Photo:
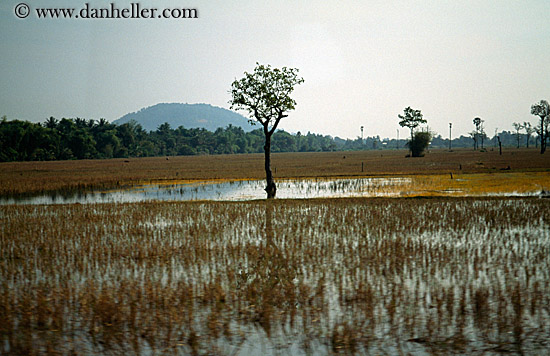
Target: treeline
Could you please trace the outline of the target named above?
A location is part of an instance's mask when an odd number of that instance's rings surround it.
[[[538,135],[529,134],[529,135],[516,132],[506,131],[504,130],[491,138],[485,135],[478,135],[476,144],[476,140],[473,134],[466,136],[462,135],[459,137],[452,140],[451,144],[451,148],[467,148],[471,147],[473,150],[475,145],[480,149],[488,149],[498,147],[498,141],[497,137],[499,138],[503,147],[511,148],[530,147],[538,147],[540,143],[540,139]],[[434,148],[449,148],[449,139],[438,135],[433,138],[430,146]]]
[[[110,123],[104,119],[96,120],[88,120],[79,118],[58,120],[50,116],[43,124],[17,120],[9,121],[4,116],[0,121],[0,161],[27,161],[112,158],[188,155],[213,154],[263,153],[264,137],[261,129],[245,132],[242,128],[230,125],[212,132],[201,128],[172,128],[166,123],[159,126],[157,130],[148,132],[135,122],[131,122],[120,125]],[[272,152],[309,152],[342,150],[405,149],[407,140],[382,139],[378,136],[345,140],[311,133],[303,134],[291,134],[279,129],[272,137]],[[529,137],[515,133],[504,131],[499,134],[503,146],[537,144],[535,136]],[[461,136],[452,140],[452,148],[465,147],[473,147],[473,137]],[[431,144],[432,148],[447,148],[450,141],[439,136],[434,136]],[[487,149],[496,145],[496,137],[485,139],[484,145]]]
[[[4,116],[0,122],[0,161],[24,161],[47,160],[88,159],[160,156],[213,154],[252,153],[263,152],[264,138],[262,130],[258,129],[250,132],[245,132],[242,128],[229,125],[225,128],[220,128],[213,132],[200,128],[189,128],[179,127],[173,130],[168,123],[160,125],[157,130],[148,132],[135,122],[116,125],[104,120],[68,119],[64,118],[60,120],[51,117],[42,124],[16,120],[8,121]],[[337,148],[332,137],[309,133],[305,136],[299,133],[294,136],[280,129],[274,134],[272,142],[272,152],[319,151],[331,151]]]

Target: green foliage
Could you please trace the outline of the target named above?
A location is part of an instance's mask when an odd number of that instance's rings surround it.
[[[416,132],[411,140],[409,140],[407,144],[411,151],[412,157],[422,157],[426,148],[428,147],[432,138],[432,134],[429,132]]]
[[[290,97],[296,85],[303,83],[304,79],[298,76],[298,69],[285,67],[281,68],[273,68],[269,65],[261,65],[257,63],[253,73],[245,72],[245,76],[239,80],[235,80],[232,84],[231,92],[232,98],[230,101],[231,109],[244,110],[248,112],[251,118],[254,118],[250,121],[253,125],[255,119],[264,126],[266,133],[273,134],[280,120],[288,115],[284,113],[294,109],[296,104],[295,100]]]
[[[420,110],[415,110],[410,107],[404,108],[404,115],[397,115],[401,119],[399,123],[400,127],[407,127],[410,129],[411,137],[407,144],[411,151],[412,157],[419,157],[423,155],[423,152],[429,143],[431,139],[431,133],[427,138],[425,135],[421,135],[417,136],[414,131],[419,125],[427,123],[422,114]]]
[[[550,114],[550,104],[545,100],[541,100],[540,102],[535,104],[531,106],[531,114],[534,115],[544,118],[548,117]]]
[[[116,125],[103,121],[85,120],[85,124],[76,125],[76,119],[62,119],[48,118],[44,124],[17,121],[0,120],[0,162],[11,161],[38,161],[89,158],[94,159],[114,157],[145,157],[171,155],[223,154],[240,153],[262,153],[264,145],[264,134],[261,128],[246,133],[242,128],[230,125],[225,128],[218,129],[214,132],[197,128],[187,129],[181,126],[175,129],[168,127],[150,132],[145,131],[140,125],[132,121],[120,125]],[[404,148],[406,140],[383,140],[379,137],[370,137],[345,140],[312,133],[303,134],[299,132],[293,135],[279,129],[272,137],[272,148],[274,152],[354,151],[359,150]],[[517,138],[512,132],[503,131],[498,134],[504,147],[517,145]],[[471,137],[461,136],[453,140],[452,147],[471,147]],[[448,140],[436,135],[431,142],[432,147],[448,147]],[[490,142],[492,147],[496,141],[494,137]],[[535,145],[535,139],[530,139]],[[537,137],[539,145],[541,140]]]
[[[173,130],[168,123],[160,125],[156,131],[146,132],[138,123],[131,121],[118,126],[103,119],[98,121],[79,119],[56,119],[51,117],[42,124],[16,120],[12,121],[0,120],[0,161],[27,161],[139,157],[173,155],[256,153],[263,152],[264,142],[264,134],[260,128],[247,133],[240,127],[229,125],[225,128],[219,128],[214,132],[201,128],[187,129],[181,126]],[[337,148],[332,137],[312,134],[302,135],[292,135],[284,131],[278,131],[273,136],[272,144],[274,152],[315,151],[331,151]]]
[[[420,124],[424,124],[427,122],[424,118],[420,110],[415,110],[410,107],[404,108],[404,115],[397,115],[402,120],[398,123],[402,127],[408,127],[411,132],[411,140],[414,140],[413,135],[414,129],[418,127]]]
[[[540,102],[535,104],[531,106],[531,114],[534,115],[539,116],[540,121],[536,128],[536,132],[538,133],[540,140],[541,154],[545,153],[548,137],[550,136],[550,132],[549,128],[550,124],[550,104],[545,100],[540,100]]]

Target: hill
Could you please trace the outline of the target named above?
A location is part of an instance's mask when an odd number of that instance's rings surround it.
[[[204,128],[210,131],[214,131],[218,128],[222,128],[226,127],[230,124],[242,128],[246,131],[250,131],[256,128],[248,123],[248,119],[239,114],[229,110],[207,104],[160,103],[123,116],[112,123],[119,125],[134,120],[140,124],[146,131],[154,131],[161,125],[166,122],[174,129],[180,126],[187,128]]]

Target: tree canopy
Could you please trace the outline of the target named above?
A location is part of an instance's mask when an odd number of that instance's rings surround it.
[[[536,129],[538,134],[539,134],[541,147],[541,154],[545,153],[546,147],[546,142],[550,133],[549,134],[550,116],[550,107],[549,103],[545,100],[540,100],[540,102],[535,104],[531,106],[531,114],[534,115],[539,116],[539,124]]]
[[[415,127],[416,129],[420,124],[424,124],[427,122],[424,118],[420,110],[416,110],[411,108],[412,107],[408,107],[404,109],[404,115],[397,115],[400,120],[399,125],[402,127],[408,127],[411,132],[411,140],[413,140],[413,135]]]
[[[281,68],[273,68],[269,65],[261,65],[257,63],[253,73],[244,72],[245,76],[239,80],[235,80],[232,84],[231,92],[232,98],[230,101],[231,109],[247,111],[252,118],[250,124],[255,124],[255,120],[264,126],[268,126],[269,133],[273,133],[281,119],[288,116],[286,112],[294,110],[296,103],[290,96],[296,85],[303,83],[304,79],[298,76],[298,69],[285,67]]]
[[[132,121],[118,126],[103,120],[90,120],[79,118],[66,118],[58,119],[50,117],[43,124],[17,120],[0,119],[0,161],[34,161],[80,159],[95,159],[185,155],[261,153],[264,148],[264,134],[261,128],[246,133],[242,128],[230,125],[211,131],[201,128],[172,127],[168,125],[160,125],[156,130],[146,131],[140,125]],[[405,139],[383,139],[378,136],[350,139],[344,139],[309,132],[292,134],[279,129],[272,136],[272,152],[297,152],[348,151],[404,148],[406,143]],[[498,134],[503,146],[517,147],[517,137],[514,132],[500,130]],[[471,147],[472,137],[461,136],[453,139],[452,143],[453,147]],[[448,139],[434,134],[430,148],[449,147]],[[540,144],[540,136],[533,137],[524,129],[526,143]],[[497,140],[495,135],[490,141],[492,146],[496,144]]]

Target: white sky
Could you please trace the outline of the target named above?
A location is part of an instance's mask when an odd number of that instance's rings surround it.
[[[399,127],[397,116],[408,106],[421,110],[432,130],[448,138],[448,123],[453,122],[453,137],[472,131],[474,116],[484,118],[487,132],[491,137],[495,130],[512,130],[512,122],[537,121],[530,113],[530,106],[542,99],[550,100],[550,0],[517,0],[482,1],[464,0],[403,1],[381,0],[301,1],[297,0],[235,1],[220,0],[140,1],[141,7],[182,7],[199,9],[199,19],[128,19],[84,20],[38,19],[34,13],[24,20],[15,17],[14,8],[21,0],[3,0],[0,4],[0,114],[9,118],[43,122],[48,116],[114,120],[127,113],[161,102],[207,103],[228,109],[230,82],[255,68],[255,63],[297,67],[306,81],[293,92],[298,106],[280,125],[289,132],[303,131],[352,138],[360,136],[360,126],[365,126],[365,136],[395,137],[398,128],[402,139],[408,136],[408,130]],[[36,7],[84,7],[87,1],[94,7],[108,7],[112,1],[119,9],[130,5],[128,0],[93,1],[25,0],[33,12]]]

